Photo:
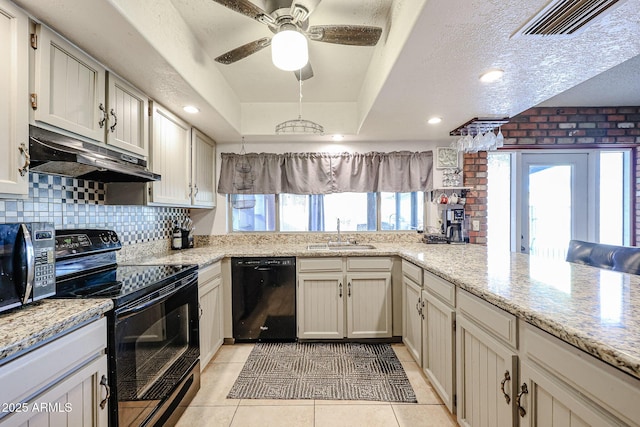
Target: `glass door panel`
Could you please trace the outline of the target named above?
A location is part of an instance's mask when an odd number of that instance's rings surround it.
[[[587,224],[588,200],[587,187],[588,189],[587,176],[588,154],[522,154],[522,193],[521,252],[539,256],[561,259],[565,259],[569,240],[574,239],[586,240],[588,235]]]

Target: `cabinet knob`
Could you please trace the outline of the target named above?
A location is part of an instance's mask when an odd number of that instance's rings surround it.
[[[102,377],[100,381],[100,385],[104,386],[106,390],[106,395],[104,399],[100,402],[100,409],[104,409],[110,397],[110,389],[106,375],[102,375]]]

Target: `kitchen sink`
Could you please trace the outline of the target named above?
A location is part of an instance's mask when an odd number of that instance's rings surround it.
[[[324,243],[310,244],[307,246],[307,250],[368,250],[375,249],[375,246],[368,244],[359,244],[348,242],[330,242],[328,243]]]

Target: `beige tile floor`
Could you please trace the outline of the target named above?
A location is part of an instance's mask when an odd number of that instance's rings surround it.
[[[234,383],[253,347],[251,344],[224,345],[202,373],[200,390],[179,421],[178,427],[208,426],[258,427],[342,427],[360,426],[373,427],[409,427],[456,426],[455,422],[419,368],[402,344],[394,344],[393,348],[402,364],[416,395],[418,403],[413,404],[361,401],[283,400],[226,399],[226,396]]]

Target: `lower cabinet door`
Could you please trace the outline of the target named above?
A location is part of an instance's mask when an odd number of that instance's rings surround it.
[[[199,320],[201,370],[204,370],[209,362],[223,343],[222,293],[222,280],[220,276],[208,282],[199,286],[200,322]]]
[[[516,397],[516,404],[520,421],[520,426],[525,427],[543,426],[564,427],[603,426],[625,425],[625,423],[615,419],[604,411],[599,409],[597,405],[580,396],[578,392],[551,374],[526,361],[521,361],[520,370],[520,380]]]
[[[422,326],[421,303],[421,296],[422,288],[407,276],[403,276],[403,341],[408,351],[419,365],[422,366]]]
[[[297,307],[298,337],[302,339],[341,339],[345,338],[344,329],[344,301],[347,292],[342,273],[332,273],[302,273],[298,275],[298,302]]]
[[[29,401],[22,404],[19,410],[1,421],[2,427],[15,426],[84,426],[107,427],[109,407],[108,400],[109,386],[108,382],[107,355],[102,355],[72,374],[57,383]]]
[[[391,273],[347,273],[347,338],[386,338],[392,336],[392,309],[391,286]]]
[[[442,302],[428,292],[423,290],[422,295],[423,317],[423,323],[422,327],[423,335],[422,361],[423,371],[451,413],[455,412],[454,404],[455,384],[454,374],[455,358],[454,346],[455,338],[455,310]]]
[[[463,426],[515,426],[515,386],[517,379],[517,354],[485,332],[473,322],[459,313],[456,319],[457,329],[456,337],[457,417],[458,423]]]

